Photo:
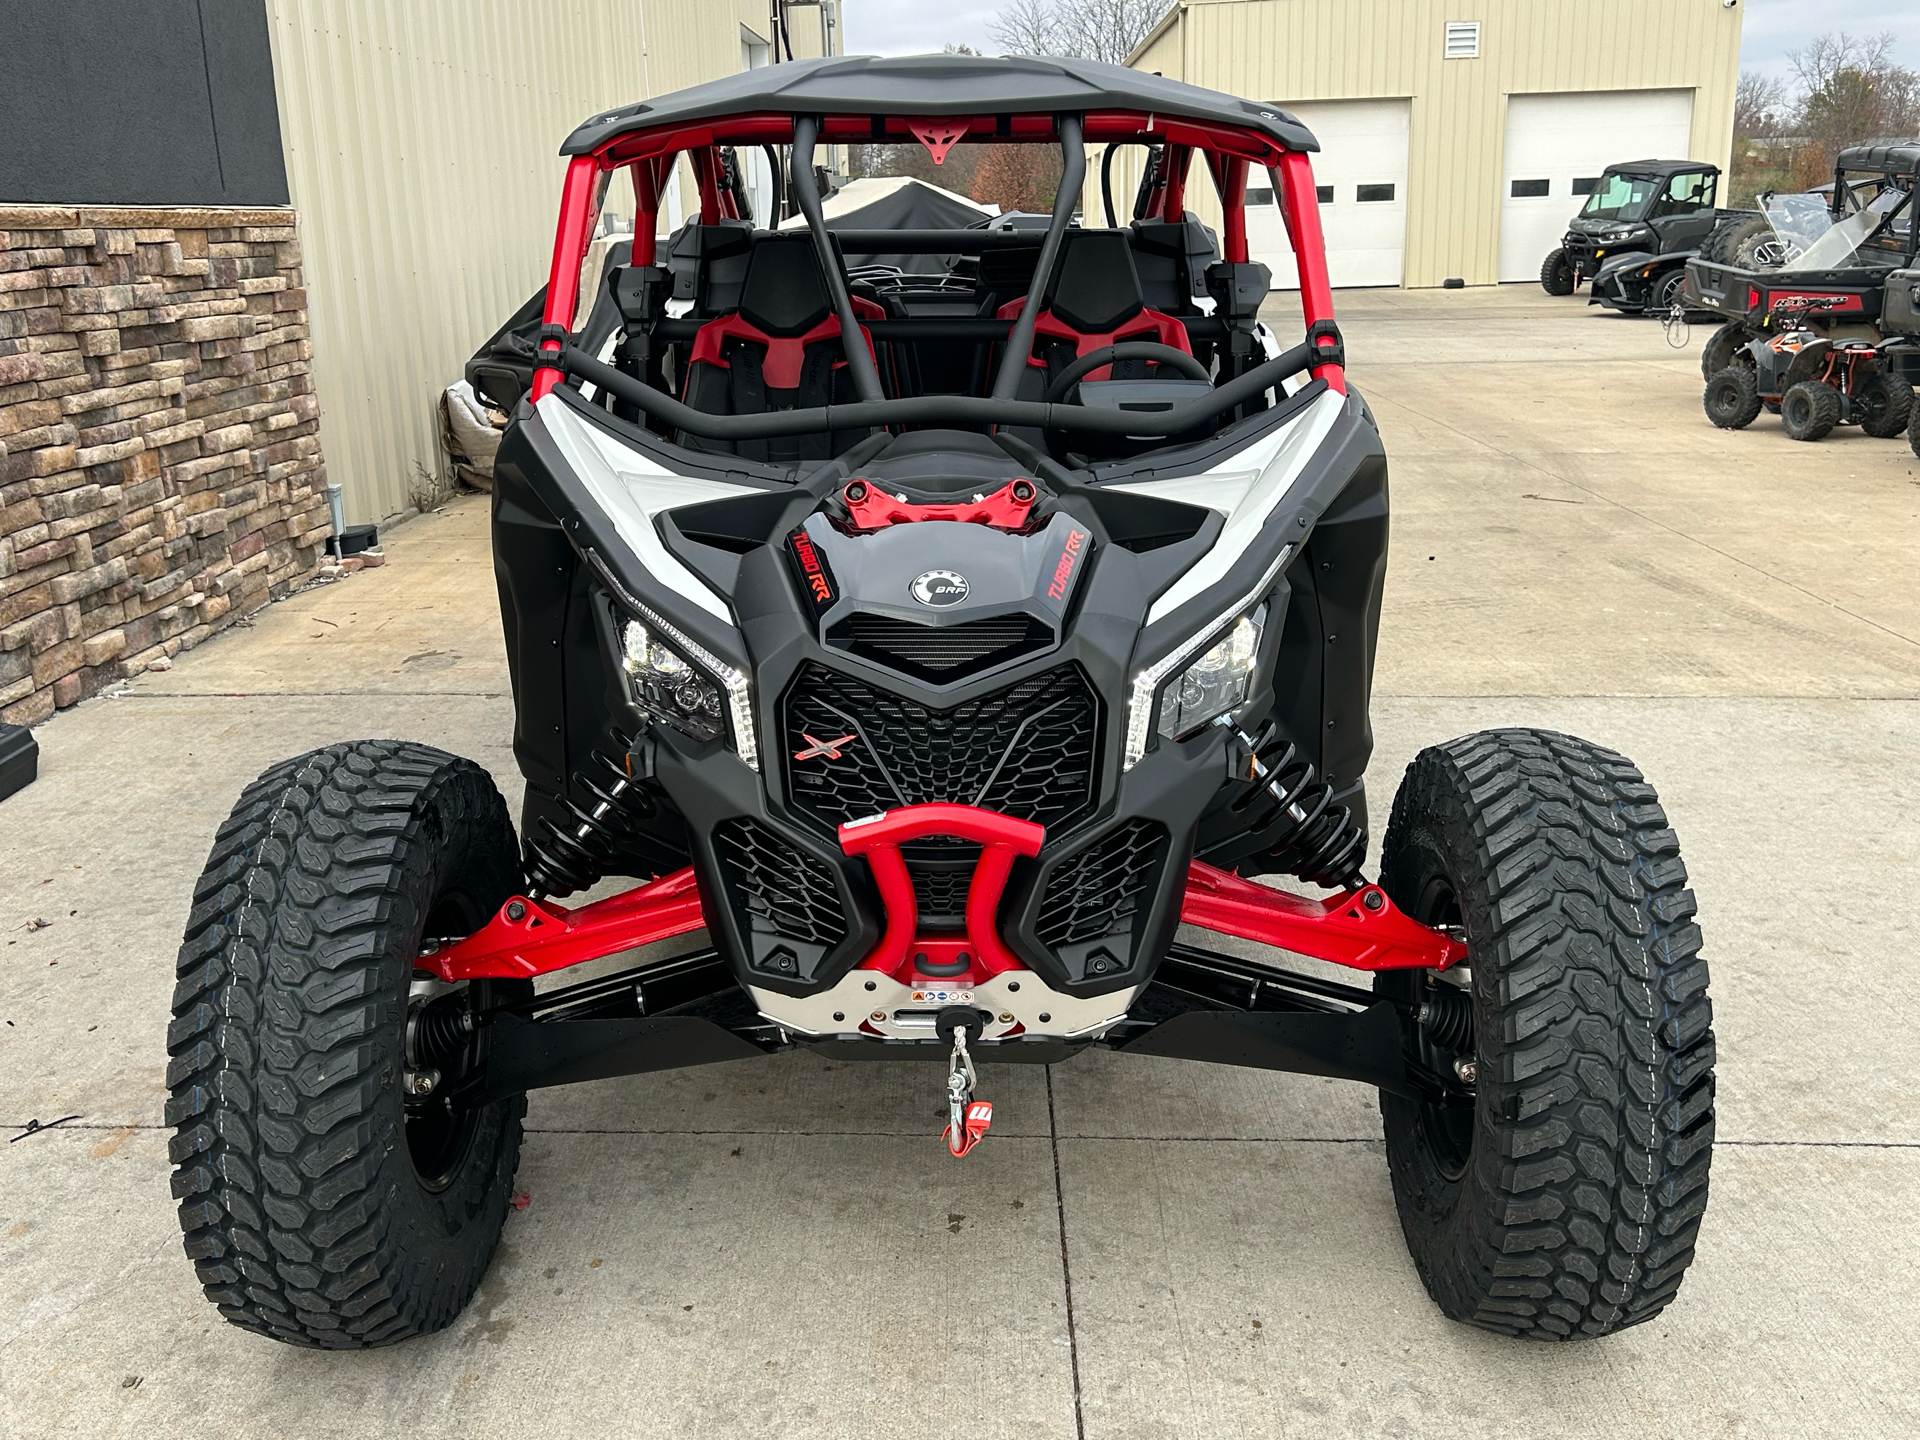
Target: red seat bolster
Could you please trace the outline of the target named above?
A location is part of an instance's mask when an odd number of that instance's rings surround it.
[[[696,334],[688,365],[704,363],[730,369],[722,351],[728,339],[741,339],[763,346],[762,374],[767,387],[775,389],[795,389],[799,384],[806,346],[840,338],[839,321],[831,315],[801,335],[788,337],[770,336],[735,311],[703,324]],[[855,316],[863,320],[886,318],[883,307],[857,296],[851,298]],[[875,352],[871,334],[862,325],[861,332],[871,355]],[[844,359],[834,362],[836,370],[846,363]]]
[[[1035,341],[1049,339],[1074,343],[1077,357],[1124,340],[1153,340],[1192,355],[1192,350],[1185,326],[1179,319],[1145,308],[1113,331],[1102,334],[1084,333],[1073,329],[1055,316],[1051,309],[1044,309],[1037,317],[1034,334]],[[1024,300],[1016,298],[998,309],[996,319],[1017,319]],[[1088,381],[1110,378],[1110,367],[1101,367],[1085,376]],[[1028,365],[1044,367],[1046,362],[1037,355],[1029,355]]]

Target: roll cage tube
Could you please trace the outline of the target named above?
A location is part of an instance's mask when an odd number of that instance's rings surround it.
[[[968,129],[1014,141],[1039,141],[1057,134],[1067,163],[1037,274],[1045,275],[1058,256],[1058,240],[1085,178],[1085,141],[1148,144],[1159,215],[1176,223],[1184,218],[1186,172],[1194,149],[1206,153],[1224,192],[1228,248],[1245,254],[1243,163],[1264,164],[1273,180],[1296,259],[1313,376],[1340,394],[1346,390],[1310,157],[1303,151],[1282,150],[1270,139],[1215,124],[1130,114],[1100,113],[1052,118],[1024,115],[972,117]],[[700,186],[702,220],[731,208],[718,180],[720,145],[799,142],[797,117],[753,114],[678,130],[630,131],[611,138],[592,154],[575,156],[568,164],[538,344],[541,362],[534,374],[529,398],[537,402],[563,380],[558,362],[576,320],[580,271],[590,242],[601,173],[627,167],[635,180],[636,212],[654,221],[675,154],[688,151]],[[1017,380],[1031,347],[1032,325],[1043,297],[1030,292],[997,374],[991,402],[950,396],[903,402],[871,399],[861,379],[864,344],[845,344],[862,402],[859,407],[833,407],[837,424],[853,424],[852,412],[890,409],[863,424],[888,424],[906,420],[890,408],[934,400],[969,406],[1016,404],[1000,392],[1006,375]],[[773,416],[706,417],[645,386],[646,400],[600,376],[626,377],[577,354],[568,358],[576,372],[665,419],[661,405],[689,416],[757,421],[826,416],[828,407]],[[813,140],[856,142],[893,131],[887,117],[806,117]],[[1150,416],[1085,416],[1061,428],[1150,436],[1164,433]],[[789,184],[795,199],[819,209],[810,168],[794,164]],[[1188,426],[1214,413],[1194,402],[1173,412]],[[810,214],[807,226],[821,246],[825,219]],[[727,431],[728,435],[801,433],[784,428]],[[636,255],[654,250],[650,223],[644,243],[636,233]],[[679,427],[704,436],[724,433],[688,422]],[[1273,373],[1270,362],[1240,378]],[[1008,412],[1002,423],[1045,423],[1031,418],[1015,421]],[[969,416],[994,424],[994,414]],[[1236,403],[1254,393],[1236,391]],[[848,316],[840,315],[844,342]]]
[[[744,415],[714,414],[688,406],[569,344],[560,361],[566,369],[675,428],[701,437],[737,440],[903,425],[1012,425],[1143,438],[1163,438],[1181,434],[1309,368],[1319,350],[1304,343],[1185,404],[1157,412],[1093,410],[1074,405],[950,395],[934,395]],[[1313,368],[1339,374],[1339,367],[1325,362]]]
[[[1003,354],[990,392],[993,400],[1011,400],[1030,359],[1036,323],[1055,270],[1075,202],[1084,188],[1085,162],[1082,120],[1074,114],[1057,117],[1056,126],[1063,159],[1063,175],[1031,283]]]
[[[846,277],[825,227],[821,203],[813,171],[813,160],[819,124],[813,115],[795,116],[793,127],[793,191],[805,217],[838,320],[844,354],[862,402],[873,403],[884,401],[874,360],[864,340],[852,307]]]

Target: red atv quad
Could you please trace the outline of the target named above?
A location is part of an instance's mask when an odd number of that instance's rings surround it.
[[[474,763],[407,740],[342,743],[276,764],[247,789],[216,838],[183,944],[170,1038],[174,1179],[188,1256],[230,1322],[297,1345],[378,1346],[446,1326],[472,1297],[502,1233],[531,1088],[806,1049],[845,1060],[925,1060],[954,1157],[978,1145],[993,1118],[977,1065],[1066,1062],[1087,1047],[1344,1078],[1379,1090],[1391,1180],[1412,1259],[1444,1314],[1502,1333],[1550,1340],[1602,1335],[1657,1316],[1681,1284],[1705,1205],[1714,1116],[1708,973],[1676,836],[1642,773],[1607,747],[1540,729],[1473,733],[1419,753],[1394,798],[1376,881],[1367,879],[1369,695],[1388,544],[1387,463],[1371,413],[1344,378],[1305,129],[1286,112],[1127,69],[1078,61],[957,56],[786,63],[598,115],[572,135],[549,286],[484,347],[468,374],[513,416],[496,459],[493,542],[526,787],[518,834],[491,776]],[[831,229],[822,217],[818,147],[873,143],[1047,146],[1063,177],[1045,228]],[[1257,319],[1270,277],[1248,254],[1244,200],[1256,167],[1280,195],[1300,278],[1305,333],[1284,349]],[[1076,224],[1089,143],[1146,150],[1129,223]],[[613,182],[639,218],[577,307],[583,256]],[[684,155],[699,183],[699,215],[657,242],[662,193]],[[698,931],[706,946],[579,980],[581,965]],[[1225,217],[1217,237],[1186,205],[1189,184],[1213,184]],[[1266,946],[1254,960],[1183,940],[1181,925]],[[758,214],[740,177],[754,151],[774,178]],[[847,259],[942,256],[932,274]],[[630,886],[587,904],[559,902],[614,876]],[[1291,957],[1332,961],[1348,978],[1305,972]]]
[[[1793,329],[1753,339],[1734,354],[1732,361],[1708,380],[1702,404],[1713,425],[1738,430],[1753,422],[1763,407],[1779,414],[1785,434],[1797,441],[1819,441],[1840,424],[1857,424],[1870,437],[1895,438],[1908,428],[1914,393],[1897,369],[1896,357],[1913,349],[1903,336],[1879,342],[1832,337],[1810,329]]]

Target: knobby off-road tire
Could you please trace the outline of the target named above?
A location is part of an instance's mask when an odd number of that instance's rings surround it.
[[[1743,353],[1743,348],[1760,334],[1739,321],[1731,321],[1720,326],[1709,339],[1701,354],[1702,380],[1710,380],[1721,370],[1731,365],[1738,364],[1747,369],[1753,369],[1752,357]]]
[[[1840,396],[1833,386],[1821,382],[1805,381],[1790,387],[1782,396],[1780,414],[1783,428],[1788,437],[1796,441],[1814,442],[1825,438],[1840,420]]]
[[[1898,375],[1881,369],[1865,381],[1856,397],[1865,411],[1859,423],[1863,432],[1872,438],[1895,438],[1907,429],[1914,407],[1914,393],[1912,387]]]
[[[1703,408],[1710,421],[1717,427],[1738,430],[1750,425],[1760,412],[1762,404],[1754,371],[1748,367],[1733,365],[1722,369],[1710,378],[1703,394]]]
[[[373,1347],[442,1328],[461,1311],[484,1275],[505,1221],[520,1144],[524,1097],[452,1108],[403,1099],[409,995],[423,936],[464,935],[479,927],[523,883],[513,828],[496,786],[479,766],[424,746],[388,740],[335,745],[273,766],[248,787],[218,834],[196,891],[180,957],[167,1049],[173,1186],[186,1245],[207,1295],[232,1323],[292,1344],[328,1348]]]
[[[1557,296],[1573,295],[1577,285],[1577,278],[1563,248],[1555,248],[1543,260],[1540,272],[1540,282],[1546,293]]]
[[[1397,795],[1383,849],[1382,883],[1396,903],[1427,923],[1462,926],[1470,951],[1476,1093],[1470,1101],[1444,1105],[1382,1095],[1388,1164],[1402,1227],[1424,1285],[1446,1315],[1493,1331],[1547,1341],[1602,1335],[1655,1317],[1678,1291],[1706,1204],[1713,1128],[1714,1052],[1706,963],[1676,839],[1651,787],[1621,754],[1554,732],[1516,729],[1477,733],[1419,753]],[[1381,990],[1429,983],[1424,971],[1378,977]]]
[[[1745,270],[1772,270],[1780,268],[1782,261],[1781,249],[1770,223],[1760,214],[1750,214],[1722,220],[1703,242],[1698,253],[1705,260]]]

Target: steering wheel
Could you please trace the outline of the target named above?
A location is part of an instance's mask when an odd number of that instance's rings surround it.
[[[1175,347],[1157,342],[1139,341],[1124,341],[1091,351],[1073,361],[1052,380],[1045,394],[1045,403],[1059,403],[1089,372],[1119,360],[1140,359],[1153,361],[1179,370],[1188,377],[1211,383],[1212,378],[1205,366],[1193,356]],[[1080,403],[1077,393],[1073,403]]]

